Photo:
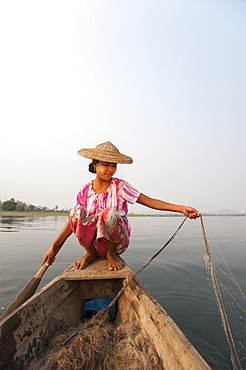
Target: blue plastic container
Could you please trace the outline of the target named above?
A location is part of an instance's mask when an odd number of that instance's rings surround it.
[[[115,297],[111,298],[106,298],[94,299],[87,302],[84,306],[84,311],[83,309],[81,320],[83,321],[92,317],[102,309],[106,307],[111,303],[114,298]],[[115,312],[116,315],[116,304],[114,303],[107,312],[112,313],[114,313],[110,315],[113,317]]]

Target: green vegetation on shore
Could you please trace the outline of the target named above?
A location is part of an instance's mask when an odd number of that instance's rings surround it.
[[[48,214],[49,215],[54,214],[58,215],[59,214],[67,214],[69,210],[62,209],[58,209],[60,208],[56,205],[53,209],[49,209],[48,207],[44,206],[36,206],[32,204],[26,203],[22,201],[16,200],[13,198],[10,199],[3,202],[2,203],[0,199],[0,213],[3,214],[40,214],[38,215],[44,214]]]

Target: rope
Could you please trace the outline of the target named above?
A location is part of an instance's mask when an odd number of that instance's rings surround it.
[[[214,265],[217,269],[221,271],[221,273],[225,275],[225,277],[229,279],[238,289],[242,296],[245,301],[246,299],[246,297],[239,284],[233,275],[228,265],[222,255],[217,245],[217,248],[224,263],[228,269],[231,275],[231,277],[216,264],[214,262]],[[193,247],[188,245],[189,246],[180,244],[182,243],[174,242],[176,244],[183,248],[191,251],[199,255],[204,259],[206,260],[207,258],[205,255]],[[242,309],[244,312],[246,311],[242,308]],[[224,285],[222,286],[226,289],[224,286]],[[229,291],[228,294],[230,294]],[[233,296],[232,298],[234,299]]]
[[[202,216],[201,217],[201,227],[205,246],[206,254],[207,252],[206,258],[209,269],[209,273],[211,278],[212,285],[221,319],[224,332],[229,348],[232,365],[234,370],[242,370],[240,362],[235,345],[231,330],[226,312],[223,302],[222,297],[220,290],[217,276],[215,266],[213,262],[210,250],[208,243]]]
[[[90,320],[91,322],[95,319],[100,319],[104,320],[107,313],[110,308],[117,300],[123,292],[130,284],[132,280],[150,264],[172,241],[180,230],[187,218],[186,216],[174,233],[166,243],[160,248],[158,252],[154,254],[151,258],[141,269],[131,276],[131,277],[128,282],[124,284],[122,288],[108,306],[102,309]],[[70,339],[76,335],[79,330],[80,329],[76,329],[63,343],[64,346]]]
[[[205,256],[211,279],[212,285],[221,319],[223,328],[227,343],[228,343],[233,370],[242,370],[242,369],[233,338],[230,326],[226,312],[223,302],[218,281],[218,279],[214,262],[213,262],[209,246],[207,239],[205,228],[202,216],[201,217],[201,226],[205,247],[206,252],[206,256]],[[160,248],[158,252],[154,254],[151,258],[143,267],[130,277],[129,281],[126,283],[124,285],[109,305],[97,313],[90,321],[93,321],[93,319],[98,319],[105,320],[108,309],[113,305],[123,292],[130,284],[132,280],[150,264],[171,242],[175,237],[180,230],[187,218],[187,216],[182,222],[174,233],[168,241]],[[79,329],[77,329],[67,338],[63,344],[64,345],[73,337],[75,336]]]
[[[126,287],[128,287],[133,279],[149,265],[164,249],[168,246],[178,233],[185,222],[187,218],[186,216],[174,233],[166,243],[160,248],[158,252],[154,254],[148,262],[139,270],[134,274],[132,275],[130,279],[122,288],[118,293],[111,303],[106,307],[107,310],[113,305],[122,293]]]

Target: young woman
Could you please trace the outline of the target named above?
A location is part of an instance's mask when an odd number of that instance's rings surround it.
[[[133,187],[126,181],[114,177],[117,169],[117,163],[124,163],[129,164],[133,162],[131,158],[123,154],[110,142],[99,144],[96,148],[86,149],[82,149],[77,153],[84,157],[93,159],[89,166],[89,171],[96,174],[95,179],[86,184],[79,190],[74,199],[74,205],[69,214],[67,222],[44,256],[41,265],[45,264],[50,265],[54,262],[56,255],[68,237],[74,232],[81,246],[83,246],[86,252],[84,256],[73,264],[75,268],[82,269],[99,256],[106,256],[109,270],[118,270],[123,266],[123,262],[118,256],[126,250],[129,244],[129,238],[131,233],[131,229],[127,218],[128,208],[127,203],[133,204],[136,202],[145,206],[158,210],[179,212],[191,219],[195,219],[201,215],[197,210],[189,206],[177,205],[151,198],[141,193]]]

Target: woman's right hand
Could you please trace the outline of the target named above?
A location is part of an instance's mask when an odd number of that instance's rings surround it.
[[[47,267],[48,266],[52,265],[56,258],[55,257],[55,252],[49,249],[45,255],[44,256],[42,260],[41,265],[42,267],[45,263]]]
[[[72,233],[72,232],[69,221],[64,225],[64,226],[58,236],[51,245],[50,247],[44,256],[42,260],[41,265],[42,267],[45,263],[48,266],[52,265],[55,260],[55,257],[66,240]]]

